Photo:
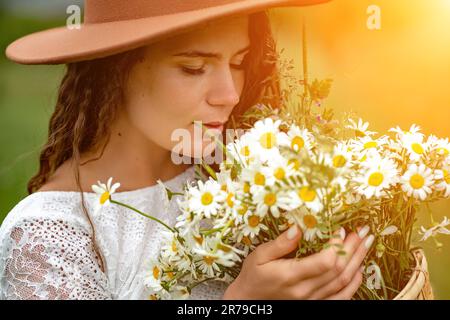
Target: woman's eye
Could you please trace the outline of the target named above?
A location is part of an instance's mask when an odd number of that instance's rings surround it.
[[[183,72],[188,74],[191,75],[200,75],[204,73],[206,71],[202,68],[204,67],[198,68],[192,68],[183,66],[182,69]]]

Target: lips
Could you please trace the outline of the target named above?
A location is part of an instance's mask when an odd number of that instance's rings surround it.
[[[223,129],[225,122],[221,122],[218,121],[214,122],[205,123],[204,126],[212,129]]]

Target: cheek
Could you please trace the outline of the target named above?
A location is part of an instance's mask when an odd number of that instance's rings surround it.
[[[160,71],[158,78],[154,81],[149,81],[144,77],[130,89],[129,98],[127,102],[127,113],[132,125],[139,131],[146,136],[146,138],[167,149],[171,149],[177,143],[172,141],[171,136],[177,129],[186,130],[193,133],[193,129],[190,124],[196,117],[197,107],[199,104],[198,89],[194,88],[179,76],[166,72]]]

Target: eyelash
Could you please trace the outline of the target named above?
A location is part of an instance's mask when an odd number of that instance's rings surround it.
[[[181,68],[183,72],[189,75],[201,75],[204,73],[204,69],[203,68],[197,69],[192,69],[187,67],[183,67]],[[245,68],[246,61],[244,58],[244,61],[239,65],[233,64],[231,65],[233,69],[238,70],[244,70]]]

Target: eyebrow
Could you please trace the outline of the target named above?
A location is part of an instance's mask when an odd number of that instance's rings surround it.
[[[223,54],[217,53],[204,52],[195,50],[190,50],[192,51],[183,52],[175,54],[174,55],[174,56],[193,57],[216,58],[219,59],[221,59]],[[235,55],[237,55],[245,52],[249,50],[250,48],[250,46],[246,46],[248,47],[242,49],[235,53]]]

